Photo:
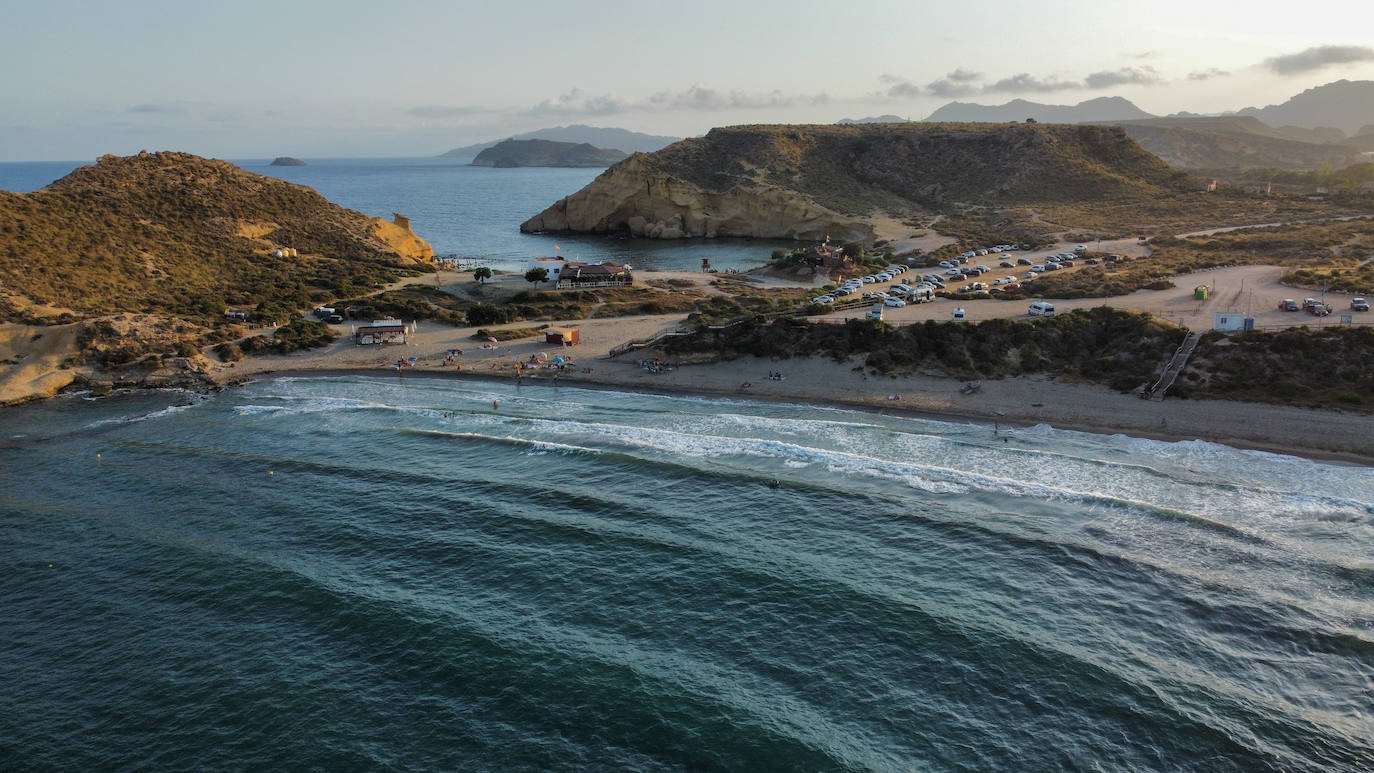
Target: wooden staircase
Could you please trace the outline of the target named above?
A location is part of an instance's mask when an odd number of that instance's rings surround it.
[[[1142,399],[1151,399],[1155,401],[1162,401],[1167,391],[1174,383],[1184,368],[1195,349],[1201,336],[1199,331],[1190,331],[1185,339],[1180,345],[1153,386],[1141,393]]]

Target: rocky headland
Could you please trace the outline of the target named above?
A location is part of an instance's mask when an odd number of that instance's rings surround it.
[[[387,221],[334,205],[309,188],[245,171],[230,163],[174,152],[144,153],[128,157],[105,156],[36,192],[19,194],[0,191],[0,363],[0,404],[46,396],[74,383],[143,385],[196,382],[207,369],[209,347],[244,337],[252,332],[225,312],[236,309],[264,328],[320,301],[364,291],[412,273],[433,271],[432,247],[414,234],[404,215]]]
[[[714,129],[704,137],[685,140],[652,154],[636,154],[606,171],[583,189],[563,199],[521,224],[521,231],[617,234],[660,239],[731,237],[802,239],[872,239],[878,219],[950,211],[969,206],[1012,206],[1037,202],[1144,201],[1186,185],[1183,175],[1143,149],[1119,127],[1032,124],[886,124],[747,126]]]

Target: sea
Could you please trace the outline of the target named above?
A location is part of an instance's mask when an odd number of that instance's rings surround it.
[[[796,242],[758,239],[717,239],[702,241],[662,241],[600,236],[521,234],[519,225],[557,201],[580,190],[604,170],[600,169],[531,168],[499,169],[472,166],[464,161],[440,158],[395,158],[391,159],[306,159],[306,166],[271,166],[270,159],[239,159],[232,162],[249,171],[309,186],[332,202],[377,217],[391,219],[395,212],[410,217],[415,233],[430,242],[437,254],[459,257],[464,263],[523,272],[534,257],[560,257],[591,262],[613,261],[629,263],[632,268],[654,270],[701,270],[703,258],[716,270],[746,270],[765,264],[774,249],[797,247]],[[0,190],[27,192],[42,188],[88,162],[0,163]]]
[[[1172,442],[797,404],[408,375],[274,377],[209,396],[172,391],[68,396],[0,411],[0,770],[908,771],[912,770],[1369,771],[1374,763],[1374,469],[1196,442]]]
[[[927,771],[1374,771],[1374,468],[1193,442],[1172,442],[844,408],[394,374],[271,377],[214,395],[148,390],[97,398],[80,392],[0,412],[0,770]],[[593,179],[596,170],[496,170],[420,160],[313,161],[306,167],[246,167],[310,185],[335,202],[381,217],[400,210],[437,249],[518,269],[533,254],[624,260],[643,267],[752,266],[772,248],[757,241],[646,245],[618,240],[519,235],[518,222]],[[35,190],[76,164],[0,164],[0,189]]]

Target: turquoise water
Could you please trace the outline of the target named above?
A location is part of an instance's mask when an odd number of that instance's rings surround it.
[[[532,257],[561,255],[573,260],[628,262],[637,269],[698,270],[704,257],[717,269],[747,269],[766,263],[773,248],[796,246],[792,242],[734,239],[681,241],[662,241],[583,236],[520,234],[520,223],[589,183],[603,170],[540,168],[500,169],[477,167],[444,159],[422,159],[310,159],[305,167],[272,167],[267,159],[234,161],[245,170],[307,185],[337,204],[388,220],[397,211],[411,218],[415,233],[429,241],[438,253],[482,260],[497,268],[523,271]],[[31,163],[0,163],[0,190],[35,191],[72,171],[78,162],[35,162]]]
[[[267,380],[206,398],[174,392],[54,400],[0,412],[0,643],[0,769],[925,770],[1370,770],[1374,759],[1374,470],[1193,442],[1170,443],[1029,427],[1001,439],[986,425],[808,406],[408,377],[340,376]]]

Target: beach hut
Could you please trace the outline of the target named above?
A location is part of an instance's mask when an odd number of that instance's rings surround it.
[[[560,328],[550,327],[545,330],[546,339],[546,344],[562,346],[572,346],[577,344],[580,339],[580,329],[576,328]]]
[[[353,332],[355,343],[359,345],[365,345],[398,343],[403,344],[407,342],[407,326],[401,321],[393,319],[382,319],[369,324],[356,326]]]

